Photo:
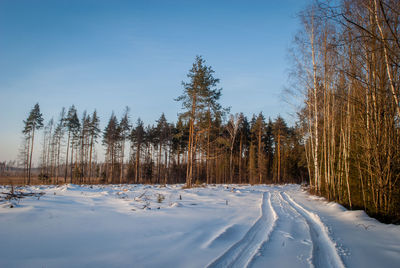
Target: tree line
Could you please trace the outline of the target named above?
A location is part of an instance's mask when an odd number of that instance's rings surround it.
[[[377,0],[357,1],[341,0],[330,6],[329,1],[317,1],[301,13],[302,29],[295,38],[295,47],[293,51],[293,86],[301,96],[304,104],[299,114],[299,122],[305,142],[306,157],[310,186],[315,193],[336,201],[350,208],[362,208],[372,215],[378,216],[383,220],[399,222],[400,218],[400,189],[399,185],[400,171],[400,108],[399,104],[400,92],[400,25],[400,2],[393,0]]]
[[[253,115],[251,120],[242,114],[229,115],[229,109],[224,108],[218,103],[222,92],[217,86],[219,79],[214,78],[212,67],[206,65],[204,59],[198,56],[188,74],[188,82],[183,82],[183,93],[176,100],[182,104],[183,111],[178,117],[176,123],[168,122],[164,114],[153,124],[146,126],[140,118],[132,123],[128,106],[120,119],[112,112],[104,130],[100,130],[100,120],[95,110],[90,114],[85,111],[79,116],[76,108],[73,104],[68,110],[62,108],[57,120],[51,119],[45,125],[38,103],[34,106],[25,122],[23,145],[20,156],[27,184],[31,182],[31,165],[35,130],[43,128],[42,135],[39,179],[49,183],[153,183],[157,184],[184,183],[190,188],[193,184],[232,183],[269,183],[302,182],[308,178],[304,158],[304,149],[299,127],[289,127],[280,115],[274,120],[266,120],[263,114]],[[104,158],[98,155],[96,144],[101,142],[104,149]]]

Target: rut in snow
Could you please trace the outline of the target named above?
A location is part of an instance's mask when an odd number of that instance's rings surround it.
[[[337,252],[336,248],[336,244],[330,239],[327,228],[322,222],[318,215],[309,211],[303,207],[293,200],[290,196],[285,193],[280,194],[285,201],[294,209],[301,215],[302,215],[308,224],[313,247],[312,254],[312,263],[314,267],[322,267],[343,268],[345,267],[340,257]]]
[[[259,249],[263,242],[267,241],[275,225],[277,218],[278,217],[271,204],[271,193],[264,193],[262,198],[261,211],[261,215],[255,223],[244,236],[244,237],[230,248],[221,256],[212,262],[208,267],[247,267],[250,262]]]
[[[300,215],[297,211],[284,200],[278,191],[271,191],[271,204],[278,216],[275,227],[268,240],[263,243],[259,251],[254,257],[248,267],[281,267],[304,268],[312,267],[312,249],[313,249],[311,236],[309,231],[309,227],[304,217]],[[279,256],[286,256],[283,258],[277,257]]]

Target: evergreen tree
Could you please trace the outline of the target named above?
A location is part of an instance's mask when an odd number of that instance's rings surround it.
[[[240,122],[239,127],[239,159],[238,163],[239,167],[238,166],[239,172],[239,183],[245,182],[249,182],[248,180],[248,176],[247,167],[248,169],[247,161],[249,158],[250,135],[250,125],[247,118],[241,113],[240,115],[242,119]]]
[[[126,107],[122,118],[119,124],[119,134],[120,140],[121,146],[120,144],[121,150],[120,170],[120,183],[122,183],[124,174],[124,167],[125,147],[125,143],[129,136],[130,131],[131,127],[129,117],[129,107]]]
[[[162,169],[162,165],[164,165],[164,169],[166,167],[167,163],[167,159],[164,159],[164,164],[161,163],[162,151],[163,148],[166,155],[167,153],[167,149],[165,148],[168,144],[170,137],[170,126],[167,121],[165,117],[164,112],[157,121],[156,132],[158,147],[158,158],[157,162],[158,168],[157,183],[161,183]],[[165,173],[165,169],[163,172]]]
[[[155,183],[153,179],[154,169],[154,151],[158,143],[156,128],[152,125],[148,125],[145,129],[144,134],[145,154],[144,158],[143,173],[143,178],[146,180],[151,183]]]
[[[141,182],[141,175],[140,171],[141,165],[141,156],[142,146],[144,142],[145,137],[145,133],[143,121],[139,118],[138,119],[135,128],[132,128],[131,134],[130,136],[131,146],[136,153],[135,160],[135,181],[133,182],[137,183]]]
[[[100,121],[96,111],[95,109],[91,117],[91,120],[89,126],[90,143],[89,154],[89,184],[92,176],[92,165],[93,167],[92,158],[94,145],[96,144],[101,131],[99,127],[99,125]]]
[[[288,136],[288,131],[289,131],[285,121],[284,120],[281,116],[278,116],[273,124],[272,128],[273,136],[274,134],[275,148],[275,152],[276,166],[274,169],[274,174],[275,182],[280,183],[282,178],[281,170],[282,156],[282,152],[285,148],[285,140]]]
[[[266,159],[266,175],[270,182],[271,180],[272,182],[273,174],[273,169],[274,151],[275,147],[274,146],[273,127],[273,123],[269,117],[266,127],[264,142],[265,147]]]
[[[67,177],[69,148],[70,146],[71,148],[70,167],[70,181],[72,184],[73,174],[73,159],[74,147],[76,143],[77,140],[79,139],[80,123],[79,119],[77,115],[77,111],[74,105],[72,105],[69,110],[66,118],[65,119],[64,123],[68,131],[67,151],[66,153],[64,181],[66,184]],[[70,145],[70,140],[71,142],[71,147]]]
[[[78,139],[77,143],[79,146],[79,165],[75,165],[75,172],[76,174],[79,178],[79,182],[83,184],[85,176],[86,170],[85,163],[87,160],[86,154],[87,156],[88,137],[89,127],[91,119],[86,110],[82,113],[82,117],[80,123],[81,128],[80,126],[79,141]],[[78,162],[78,160],[76,157],[76,162]]]
[[[256,182],[257,175],[256,158],[256,147],[254,143],[252,142],[250,142],[249,153],[249,166],[248,171],[249,169],[249,183],[251,184],[255,184]]]
[[[103,143],[106,147],[106,162],[108,166],[106,176],[108,182],[115,183],[115,163],[118,150],[117,143],[120,139],[120,135],[119,126],[118,120],[113,112],[106,127],[103,132]]]
[[[175,168],[176,168],[174,176],[178,178],[175,178],[180,181],[185,177],[183,173],[183,160],[186,147],[186,141],[188,140],[189,134],[189,128],[188,124],[183,122],[181,117],[179,117],[175,127],[173,128],[172,135],[172,151],[176,156],[176,164]]]
[[[41,170],[38,178],[44,181],[50,178],[50,173],[49,166],[50,162],[49,160],[51,148],[51,139],[53,128],[54,121],[52,117],[44,127],[43,130],[42,152],[41,153]]]
[[[32,109],[27,119],[27,120],[22,121],[24,122],[24,126],[23,133],[27,138],[27,139],[31,139],[30,143],[30,147],[28,147],[27,155],[29,155],[28,168],[28,179],[27,184],[30,184],[31,180],[31,175],[32,157],[33,153],[34,143],[35,130],[40,130],[43,126],[43,119],[42,115],[40,111],[40,108],[38,103],[36,103]]]
[[[183,94],[175,100],[182,102],[182,106],[186,111],[180,116],[189,122],[189,132],[187,165],[186,182],[187,187],[191,187],[193,178],[194,159],[195,159],[197,136],[200,130],[199,127],[199,121],[205,111],[212,110],[219,110],[220,108],[218,101],[221,95],[221,89],[216,88],[216,87],[220,80],[213,77],[214,72],[210,66],[206,66],[205,62],[201,56],[197,56],[193,65],[187,76],[190,81],[188,82],[182,82],[184,89]]]
[[[55,176],[56,182],[58,185],[58,178],[60,170],[60,166],[61,148],[61,144],[65,133],[65,109],[63,106],[60,113],[59,119],[54,132],[53,139],[56,146],[55,151],[55,167],[56,165],[55,172]]]
[[[229,134],[229,149],[230,153],[229,158],[229,170],[230,182],[232,185],[233,181],[234,172],[233,161],[233,152],[235,144],[236,138],[241,120],[243,119],[241,115],[235,114],[237,115],[231,115],[227,125],[227,129]]]
[[[265,183],[264,177],[265,179],[266,175],[266,159],[264,139],[265,139],[266,126],[264,117],[262,113],[260,113],[256,118],[253,116],[251,129],[253,146],[256,146],[257,155],[256,153],[257,161],[257,171],[258,183]]]

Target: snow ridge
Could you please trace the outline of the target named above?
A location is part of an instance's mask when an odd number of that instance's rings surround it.
[[[309,211],[300,205],[291,198],[288,194],[284,193],[279,193],[285,201],[287,201],[289,205],[293,207],[298,213],[304,217],[309,227],[311,237],[312,241],[313,250],[312,257],[312,263],[314,267],[322,267],[343,268],[345,267],[336,249],[336,244],[330,239],[327,228],[323,223],[318,215],[314,213]]]
[[[312,241],[308,225],[304,217],[297,212],[290,204],[283,199],[279,192],[272,188],[271,193],[271,202],[274,209],[278,216],[275,227],[268,240],[264,243],[262,245],[258,253],[252,260],[248,267],[289,267],[298,268],[313,267],[311,260],[312,258]],[[278,256],[286,256],[283,258]]]
[[[209,268],[218,267],[247,267],[258,251],[261,245],[266,241],[267,241],[275,226],[276,221],[278,217],[271,203],[271,193],[263,193],[261,205],[261,215],[257,221],[253,225],[240,241],[239,241],[230,248],[221,256],[208,265]]]

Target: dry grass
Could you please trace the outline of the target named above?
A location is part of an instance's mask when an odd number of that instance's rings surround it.
[[[0,185],[12,185],[16,186],[21,185],[26,185],[26,179],[24,179],[24,177],[17,176],[13,177],[9,176],[5,177],[4,176],[0,177]],[[51,180],[45,181],[41,180],[36,176],[32,177],[31,178],[31,185],[45,185],[64,184],[64,179],[62,178],[58,178],[58,183],[56,183],[56,179],[54,178],[49,179]],[[91,178],[91,182],[90,184],[101,184],[101,178]],[[70,181],[68,177],[67,182],[68,184]],[[85,184],[88,184],[86,181]]]

